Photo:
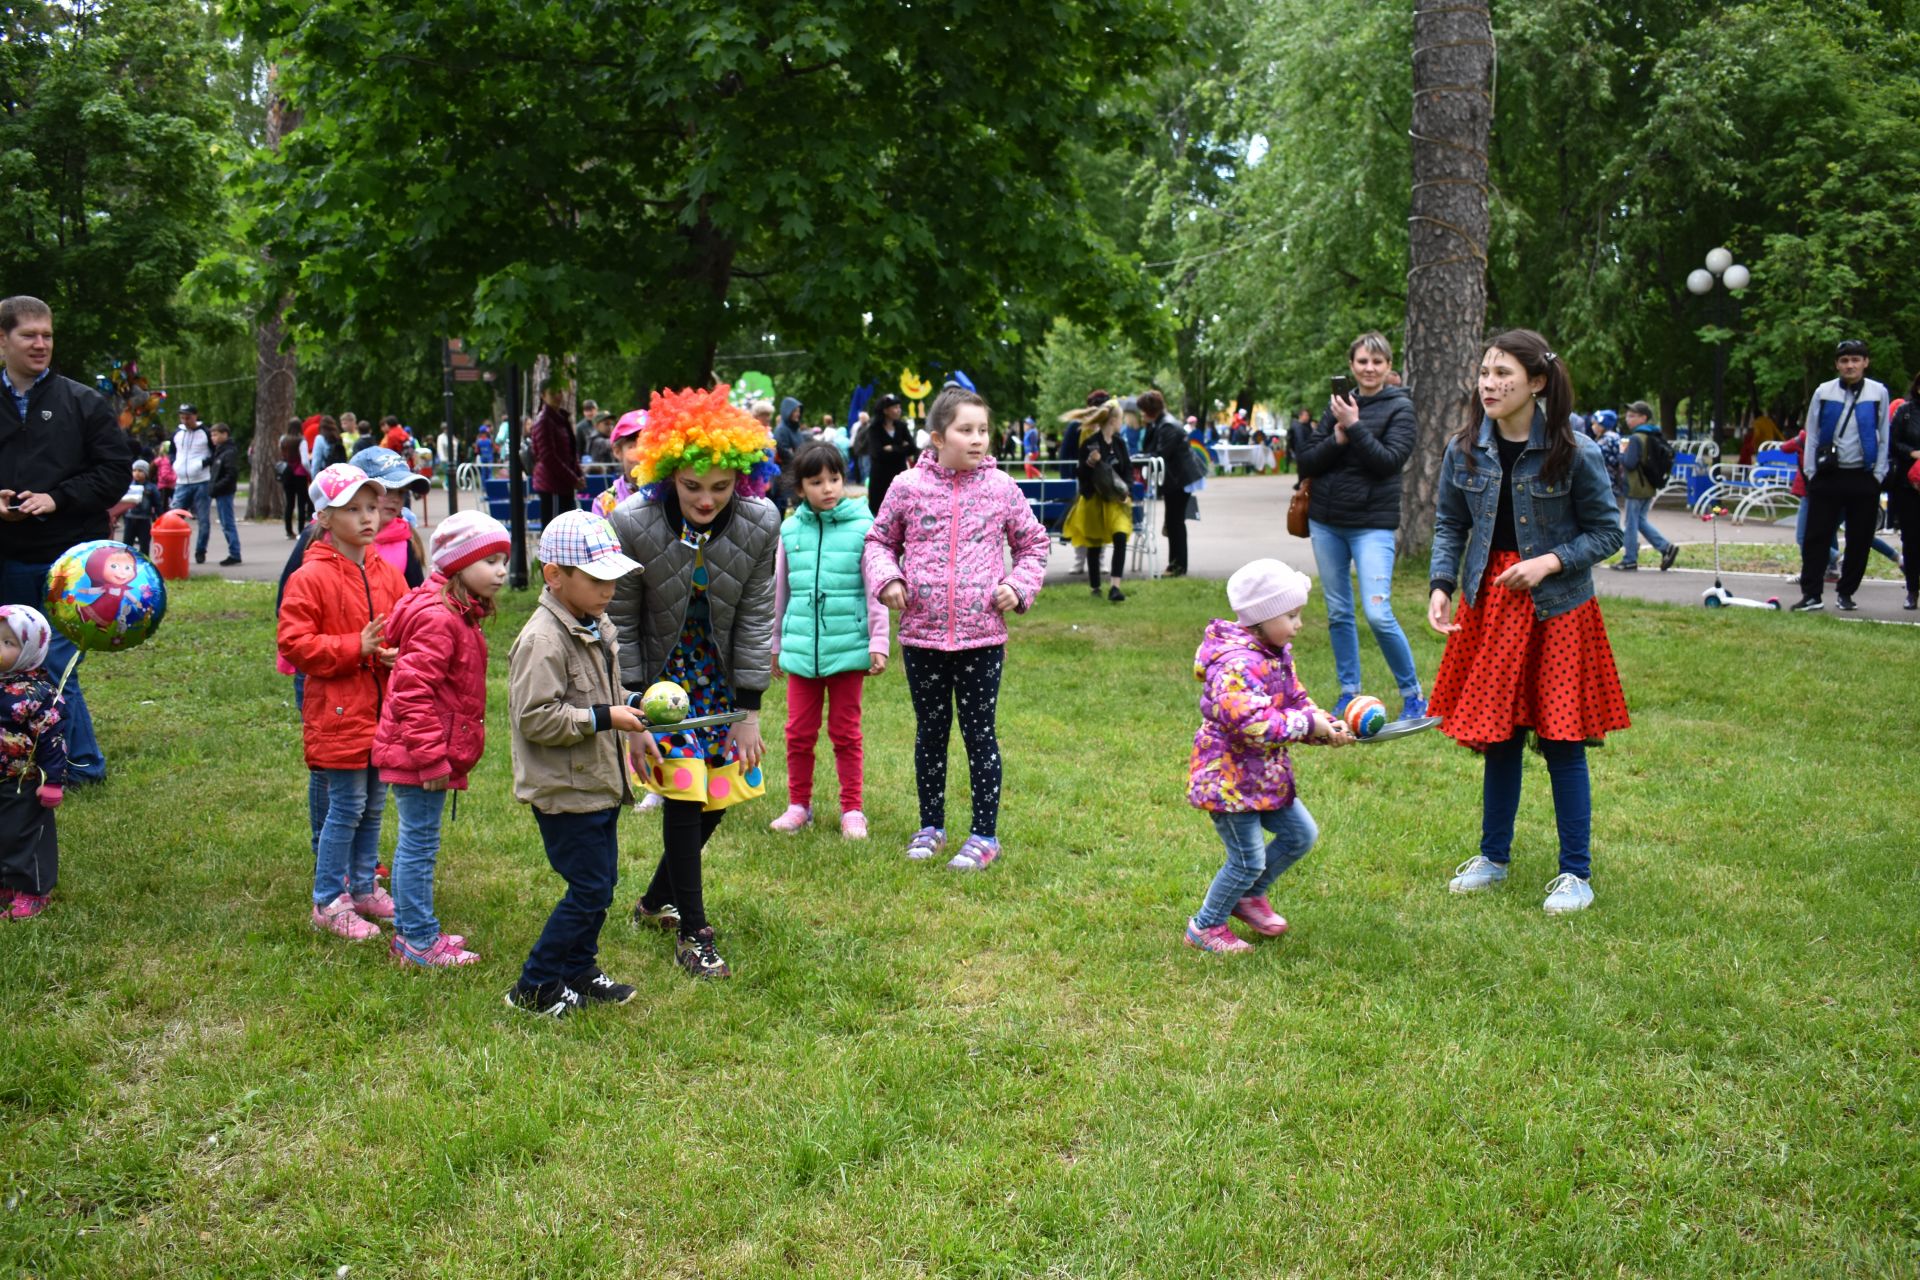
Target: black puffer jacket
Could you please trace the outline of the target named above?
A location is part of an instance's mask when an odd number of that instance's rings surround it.
[[[1910,398],[1894,416],[1891,423],[1891,458],[1886,485],[1889,492],[1912,488],[1907,476],[1916,458],[1920,458],[1920,405]]]
[[[1326,524],[1367,528],[1397,528],[1401,509],[1401,474],[1415,445],[1416,423],[1412,400],[1404,388],[1388,386],[1375,395],[1358,397],[1359,417],[1344,446],[1337,442],[1330,408],[1314,426],[1293,430],[1290,447],[1301,475],[1313,480],[1309,509],[1310,519]]]

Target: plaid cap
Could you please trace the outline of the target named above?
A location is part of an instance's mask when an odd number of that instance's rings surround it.
[[[544,563],[575,567],[597,579],[614,580],[641,567],[640,563],[623,554],[617,536],[605,518],[592,512],[576,509],[563,512],[543,529],[538,548],[539,559]]]
[[[381,446],[372,446],[358,451],[348,460],[349,464],[359,468],[389,491],[413,487],[426,491],[431,488],[431,481],[411,469],[398,452]]]
[[[316,512],[339,506],[350,500],[363,485],[371,485],[377,489],[384,489],[380,482],[367,474],[360,468],[349,463],[336,463],[325,467],[309,486],[309,497]]]

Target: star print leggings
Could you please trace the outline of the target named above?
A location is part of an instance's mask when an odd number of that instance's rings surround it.
[[[995,839],[1002,781],[1002,764],[995,731],[997,702],[1004,662],[1004,646],[948,651],[903,646],[904,666],[916,719],[915,762],[921,826],[944,829],[948,746],[956,706],[969,768],[973,808],[972,834]]]

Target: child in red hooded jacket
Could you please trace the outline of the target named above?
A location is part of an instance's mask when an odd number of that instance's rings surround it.
[[[307,767],[324,775],[328,805],[316,852],[311,921],[317,928],[354,942],[379,936],[379,929],[367,917],[392,919],[394,902],[374,881],[385,786],[371,764],[371,751],[395,651],[383,643],[384,619],[408,589],[401,573],[369,549],[378,528],[379,483],[350,463],[326,466],[309,488],[318,520],[328,536],[309,545],[300,568],[287,580],[276,637],[281,656],[306,677],[302,714]]]
[[[461,936],[442,933],[433,907],[434,871],[441,840],[441,820],[448,792],[467,789],[467,774],[483,755],[488,646],[480,624],[495,612],[495,599],[506,582],[510,534],[500,522],[479,511],[461,511],[435,528],[430,551],[433,574],[398,603],[384,633],[397,655],[372,750],[382,781],[392,786],[400,823],[392,877],[395,934],[390,949],[395,959],[425,967],[460,966],[479,959]]]

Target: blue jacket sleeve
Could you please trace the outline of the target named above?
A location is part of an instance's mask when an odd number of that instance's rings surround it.
[[[1430,557],[1430,588],[1444,590],[1450,597],[1456,593],[1461,556],[1472,527],[1471,513],[1462,490],[1453,481],[1458,462],[1456,446],[1449,443],[1443,455],[1437,492],[1435,524]]]
[[[1578,449],[1571,471],[1572,510],[1580,531],[1572,539],[1553,548],[1551,552],[1561,560],[1563,571],[1578,568],[1591,568],[1620,550],[1624,542],[1619,512],[1598,446],[1589,446]]]

